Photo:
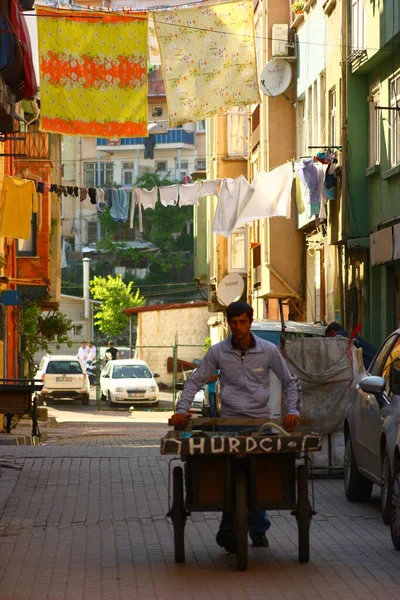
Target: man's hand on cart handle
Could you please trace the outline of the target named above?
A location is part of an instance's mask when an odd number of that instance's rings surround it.
[[[297,415],[293,414],[286,414],[284,418],[284,425],[285,429],[290,430],[295,429],[299,421],[299,417]]]
[[[188,421],[190,417],[188,414],[184,413],[176,413],[171,416],[168,422],[169,425],[172,425],[177,428],[183,428],[186,424]]]

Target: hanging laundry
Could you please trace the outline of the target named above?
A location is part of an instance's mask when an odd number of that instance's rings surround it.
[[[207,180],[201,181],[201,185],[200,189],[199,196],[200,197],[211,195],[215,195],[218,196],[218,180],[216,179],[214,180]]]
[[[106,205],[105,202],[105,194],[104,189],[100,188],[96,188],[96,207],[97,213],[103,213]]]
[[[235,227],[239,227],[250,221],[264,218],[275,217],[281,217],[290,218],[291,210],[291,191],[293,179],[293,171],[291,163],[287,163],[267,172],[261,171],[257,173],[253,182],[254,193],[246,206],[239,215]]]
[[[179,188],[179,206],[198,205],[199,191],[199,186],[198,181],[190,184],[181,184]]]
[[[98,11],[57,9],[37,6],[39,57],[41,80],[41,107],[40,130],[61,134],[97,137],[139,137],[148,135],[147,126],[148,109],[147,94],[147,16],[145,12],[102,12]]]
[[[130,217],[130,223],[129,225],[132,230],[134,226],[134,219],[135,211],[135,207],[137,203],[136,190],[133,189],[132,192],[131,200]]]
[[[110,213],[111,218],[114,222],[118,222],[120,218],[120,201],[119,192],[117,188],[112,188],[111,191]]]
[[[156,187],[149,190],[142,188],[137,188],[136,191],[137,197],[143,209],[149,208],[154,209],[157,202],[158,196],[158,190]]]
[[[119,197],[119,222],[125,223],[127,221],[129,214],[131,191],[121,187],[118,191]]]
[[[331,161],[326,170],[325,176],[324,187],[327,200],[335,200],[336,198],[337,187],[336,174],[336,165],[334,161]]]
[[[94,205],[96,204],[96,190],[97,189],[89,187],[91,188],[88,188],[88,194],[90,199],[90,203]]]
[[[154,150],[156,142],[156,136],[152,134],[145,138],[144,143],[144,158],[147,159],[154,159]]]
[[[240,214],[242,214],[254,193],[254,189],[242,175],[235,179],[223,179],[219,195],[219,199],[215,213],[212,228],[212,233],[218,233],[228,238],[235,227]]]
[[[34,180],[20,179],[4,175],[1,201],[0,214],[0,236],[6,236],[21,239],[30,239],[32,212],[38,213],[38,199]]]
[[[318,215],[321,222],[326,220],[327,217],[326,212],[326,200],[327,202],[324,186],[325,173],[327,166],[318,161],[315,165],[318,173],[318,186],[319,198],[320,202]]]
[[[173,206],[177,205],[179,196],[179,185],[172,185],[168,186],[162,186],[159,188],[161,205],[165,206]]]
[[[80,188],[80,202],[82,202],[86,199],[87,195],[87,189],[85,188]]]
[[[256,56],[254,32],[254,12],[252,0],[244,0],[237,2],[227,2],[219,4],[189,8],[172,8],[167,10],[154,12],[153,16],[160,48],[169,113],[169,125],[175,126],[194,121],[199,121],[217,113],[224,113],[229,107],[259,103],[260,98],[256,64]]]
[[[304,185],[307,191],[308,217],[319,214],[320,203],[318,183],[318,174],[316,166],[314,163],[312,158],[305,158],[300,161],[295,163],[295,171]]]
[[[153,66],[157,66],[161,65],[161,58],[159,46],[153,18],[152,14],[148,14],[148,39],[149,57],[149,61]]]

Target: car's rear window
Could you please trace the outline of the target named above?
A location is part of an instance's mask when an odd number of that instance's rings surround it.
[[[50,361],[47,367],[46,372],[48,374],[82,374],[82,369],[79,361],[73,361],[61,360],[59,361]]]
[[[151,372],[146,366],[142,365],[114,365],[112,377],[115,379],[143,378],[151,378],[152,376]]]

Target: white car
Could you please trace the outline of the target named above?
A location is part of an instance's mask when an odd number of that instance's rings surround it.
[[[38,371],[36,372],[35,379],[39,379],[43,381],[44,385],[41,391],[37,393],[39,403],[55,399],[62,399],[67,398],[81,400],[84,405],[89,405],[90,384],[87,375],[83,370],[80,362],[75,355],[45,355],[41,360]]]
[[[114,404],[145,404],[153,406],[157,406],[159,401],[159,389],[155,379],[159,374],[153,375],[146,362],[142,360],[134,359],[110,360],[102,371],[100,379],[101,395],[101,399],[108,402],[111,406]]]

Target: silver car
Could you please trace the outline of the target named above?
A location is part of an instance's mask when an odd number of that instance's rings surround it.
[[[369,371],[362,374],[354,381],[344,425],[345,445],[344,477],[345,495],[350,502],[369,501],[374,483],[381,487],[381,511],[384,522],[391,524],[391,536],[396,549],[400,550],[400,330],[397,330],[386,339],[370,365]]]

